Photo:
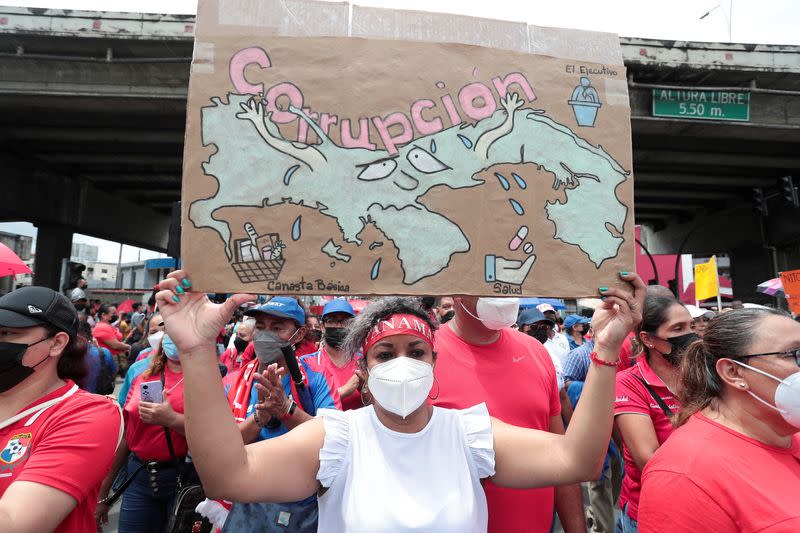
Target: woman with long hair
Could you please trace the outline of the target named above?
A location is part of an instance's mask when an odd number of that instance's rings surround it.
[[[187,448],[184,426],[183,372],[177,348],[168,336],[164,335],[154,351],[148,369],[133,379],[126,398],[120,398],[125,419],[125,436],[117,451],[112,470],[103,482],[96,514],[98,528],[108,521],[108,506],[106,502],[113,482],[123,464],[127,461],[127,474],[133,478],[122,497],[119,522],[119,533],[130,533],[163,530],[169,515],[176,492],[179,465],[185,467]],[[161,398],[153,397],[142,399],[143,391],[159,390]]]
[[[619,503],[622,512],[617,521],[616,531],[624,533],[635,533],[637,529],[639,494],[641,489],[641,472],[656,450],[667,440],[673,429],[670,417],[681,408],[674,394],[678,379],[678,368],[683,348],[698,336],[692,332],[692,319],[685,307],[671,296],[649,293],[645,301],[641,323],[635,328],[641,352],[637,355],[635,365],[617,374],[615,408],[615,424],[622,438],[625,475],[623,480]]]
[[[659,532],[711,531],[716,532],[800,532],[800,378],[800,325],[782,312],[766,309],[740,309],[717,316],[710,321],[702,339],[691,345],[683,358],[678,391],[683,407],[676,419],[678,429],[654,455],[644,471],[640,510],[641,531]]]
[[[84,359],[87,349],[87,339],[78,334],[78,313],[66,297],[46,287],[24,287],[0,297],[0,529],[6,533],[50,531],[61,533],[81,533],[94,530],[94,511],[101,482],[109,471],[119,439],[122,422],[118,408],[110,399],[80,390],[75,382],[83,379],[86,374]]]
[[[416,298],[382,298],[370,304],[352,323],[343,349],[361,351],[373,404],[363,409],[346,411],[325,410],[285,435],[245,446],[225,399],[217,368],[214,340],[237,306],[253,298],[248,295],[235,295],[223,304],[212,304],[205,294],[186,292],[192,285],[183,271],[176,271],[161,283],[157,298],[169,334],[179,346],[186,380],[186,427],[194,461],[209,497],[242,502],[265,501],[295,501],[319,493],[319,522],[328,531],[465,531],[486,532],[488,521],[486,500],[480,480],[490,478],[502,487],[525,488],[575,483],[594,477],[606,451],[611,432],[615,373],[620,345],[640,316],[646,287],[638,276],[625,274],[622,279],[633,284],[634,291],[613,288],[603,291],[604,301],[594,314],[595,349],[582,400],[565,435],[514,427],[489,416],[485,403],[463,410],[432,407],[426,400],[432,392],[436,359],[433,347],[435,324]],[[274,363],[258,380],[260,389],[268,395],[281,383]]]

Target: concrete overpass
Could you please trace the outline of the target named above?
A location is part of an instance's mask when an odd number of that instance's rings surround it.
[[[166,249],[170,207],[179,198],[186,101],[194,28],[194,16],[67,11],[26,8],[0,8],[0,170],[4,186],[0,204],[0,220],[29,220],[38,226],[37,266],[38,282],[55,285],[59,258],[67,256],[73,231],[160,250]],[[636,222],[645,226],[646,243],[653,253],[730,253],[737,296],[751,296],[756,283],[773,275],[775,269],[800,268],[800,212],[782,202],[776,180],[788,174],[800,178],[800,47],[688,42],[620,38],[628,75],[632,113]],[[653,90],[682,88],[720,90],[749,94],[749,120],[731,123],[723,119],[653,117]],[[770,215],[761,217],[752,210],[752,187],[764,188]]]

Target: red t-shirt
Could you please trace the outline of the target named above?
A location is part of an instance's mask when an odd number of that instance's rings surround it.
[[[303,356],[317,352],[318,350],[317,344],[311,341],[305,339],[295,347],[295,354],[298,358]]]
[[[0,498],[14,481],[34,482],[51,487],[68,494],[77,501],[77,505],[54,531],[58,533],[83,533],[96,530],[94,515],[100,485],[110,470],[120,434],[121,420],[118,408],[114,402],[104,397],[79,390],[65,397],[76,385],[68,380],[64,386],[23,408],[20,413],[54,399],[64,397],[61,401],[40,411],[36,411],[0,431]],[[38,502],[28,502],[35,506]]]
[[[800,532],[800,434],[794,434],[790,448],[784,449],[769,446],[739,433],[700,414],[696,414],[672,435],[669,440],[654,455],[645,467],[640,508],[639,530],[643,532],[683,532],[687,531],[793,533]]]
[[[141,401],[141,384],[148,382],[160,382],[161,374],[147,377],[143,374],[136,377],[132,383],[123,410],[126,428],[126,441],[130,450],[138,456],[141,460],[165,462],[171,460],[165,434],[162,426],[144,423],[141,419],[139,413],[139,405]],[[164,392],[173,410],[179,413],[184,413],[183,384],[183,375],[172,371],[165,367],[165,379]],[[185,437],[170,429],[170,433],[177,458],[185,457],[187,452],[187,442]]]
[[[632,342],[635,336],[635,333],[631,333],[624,340],[620,350],[619,359],[619,363],[616,370],[621,371],[629,368],[633,365]]]
[[[438,354],[435,366],[436,382],[431,393],[435,398],[431,403],[440,407],[462,409],[486,402],[490,415],[516,426],[549,431],[550,417],[560,415],[560,402],[554,366],[546,349],[532,337],[508,328],[501,330],[499,340],[489,345],[470,345],[457,336],[447,324],[436,331],[435,350]],[[504,533],[521,531],[546,533],[550,531],[554,506],[554,489],[550,487],[520,490],[499,487],[487,480],[484,484],[489,514],[488,533]]]
[[[339,367],[334,363],[326,352],[323,345],[317,352],[303,357],[303,359],[310,367],[326,376],[331,382],[329,384],[331,391],[337,390],[348,382],[355,373],[357,366],[357,357],[352,357],[344,366]],[[357,409],[363,407],[360,390],[356,389],[351,395],[341,399],[342,406],[342,410],[346,410]]]
[[[673,425],[637,376],[643,378],[663,400],[673,413],[677,413],[681,407],[679,402],[650,366],[643,355],[632,367],[617,374],[616,379],[615,417],[624,414],[647,415],[652,421],[659,445],[663,444],[674,430]],[[626,442],[624,444],[625,476],[623,480],[619,503],[621,509],[628,503],[628,516],[637,521],[639,499],[641,488],[641,471],[637,468]]]
[[[106,342],[112,340],[122,341],[122,333],[108,323],[98,322],[92,330],[92,335],[97,341],[100,347],[109,349],[112,354],[116,355],[122,353],[122,351],[111,348]]]

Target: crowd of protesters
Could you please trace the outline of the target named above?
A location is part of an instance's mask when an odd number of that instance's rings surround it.
[[[357,314],[346,299],[330,299],[316,317],[297,298],[276,296],[257,306],[247,294],[212,300],[192,290],[189,278],[179,270],[163,281],[149,302],[120,315],[114,305],[87,298],[82,286],[63,295],[41,287],[21,288],[0,298],[0,530],[79,532],[103,530],[110,507],[120,501],[119,532],[184,531],[173,524],[184,487],[201,485],[205,498],[191,505],[197,531],[390,531],[550,532],[557,516],[565,532],[800,531],[800,510],[795,493],[800,487],[800,325],[780,311],[747,308],[718,314],[680,303],[662,286],[645,287],[636,274],[620,273],[628,288],[600,287],[601,304],[591,313],[563,315],[548,304],[520,310],[517,298],[440,297],[436,299],[379,297]]]

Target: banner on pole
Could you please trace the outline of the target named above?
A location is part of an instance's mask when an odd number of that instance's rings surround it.
[[[719,284],[717,267],[716,262],[716,258],[714,255],[708,262],[698,264],[694,266],[695,287],[695,299],[699,301],[719,296]]]

